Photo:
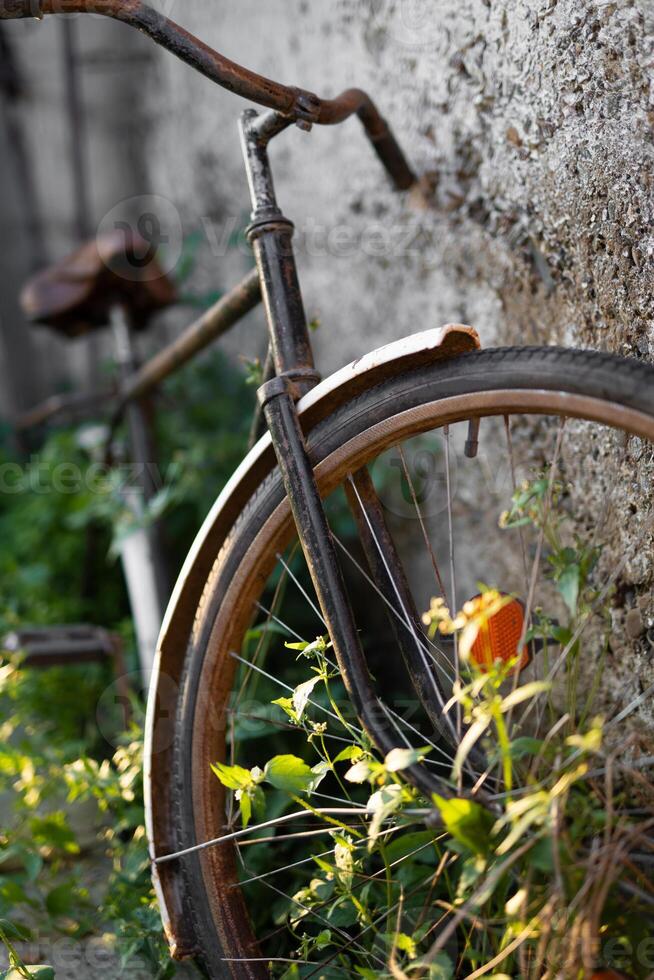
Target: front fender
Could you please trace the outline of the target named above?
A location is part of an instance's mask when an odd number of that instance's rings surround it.
[[[267,433],[249,453],[227,484],[213,506],[194,542],[177,581],[162,625],[150,688],[145,735],[145,782],[146,824],[154,880],[165,929],[174,957],[183,958],[194,955],[194,938],[190,933],[184,907],[183,879],[174,861],[157,867],[155,859],[175,849],[170,788],[175,717],[183,664],[196,613],[212,566],[232,526],[254,492],[276,465],[270,437]],[[435,361],[480,348],[479,336],[472,327],[451,324],[441,328],[425,331],[382,347],[353,362],[323,381],[300,400],[297,407],[303,430],[307,433],[341,405],[390,377]]]

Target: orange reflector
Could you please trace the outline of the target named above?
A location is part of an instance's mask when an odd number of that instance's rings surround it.
[[[518,600],[511,598],[502,607],[481,626],[471,649],[471,656],[478,666],[488,668],[497,660],[507,662],[516,656],[525,621],[523,604]],[[528,647],[524,645],[522,659],[517,668],[521,670],[529,664],[531,658]]]

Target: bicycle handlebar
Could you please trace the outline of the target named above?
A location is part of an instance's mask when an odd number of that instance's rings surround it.
[[[230,91],[258,104],[268,107],[296,121],[308,124],[336,125],[357,114],[377,154],[398,190],[407,190],[417,180],[387,124],[368,95],[359,89],[352,89],[331,100],[323,100],[313,93],[300,88],[285,86],[249,70],[226,58],[174,22],[139,0],[0,0],[0,19],[37,18],[52,14],[93,13],[121,21],[137,29],[211,80]]]

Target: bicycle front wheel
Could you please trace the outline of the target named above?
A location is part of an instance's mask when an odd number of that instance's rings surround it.
[[[563,717],[571,735],[595,712],[617,713],[650,678],[638,678],[617,650],[630,649],[635,659],[650,609],[651,533],[649,492],[654,436],[654,369],[644,364],[599,353],[546,347],[474,352],[393,378],[341,407],[307,435],[308,447],[339,549],[359,628],[400,747],[433,746],[423,766],[456,789],[453,759],[405,680],[393,627],[415,629],[401,603],[381,594],[353,528],[351,475],[367,468],[377,491],[418,612],[425,613],[425,629],[415,638],[446,700],[468,669],[458,661],[457,643],[428,628],[448,608],[452,617],[479,593],[516,597],[523,613],[518,633],[531,662],[524,675],[550,688],[533,702],[510,710],[507,722],[518,736],[542,740]],[[204,592],[186,658],[175,735],[173,786],[177,851],[187,850],[239,829],[238,782],[219,781],[211,767],[220,762],[262,778],[271,757],[296,757],[322,766],[320,786],[310,796],[311,807],[352,808],[354,825],[361,829],[359,784],[346,781],[333,761],[340,751],[355,761],[365,750],[357,719],[345,710],[338,676],[330,674],[331,691],[322,692],[322,675],[331,661],[325,639],[314,671],[285,644],[313,640],[325,632],[295,534],[280,475],[275,469],[246,506],[217,558]],[[358,969],[382,975],[389,957],[383,938],[396,929],[397,891],[391,874],[383,900],[369,887],[372,927],[311,898],[311,884],[326,844],[309,812],[307,826],[294,833],[275,828],[218,845],[177,858],[200,959],[210,977],[301,976],[362,976]],[[300,792],[293,780],[273,780],[268,796],[249,788],[261,824],[283,813]],[[431,892],[411,915],[412,927],[437,918]],[[456,976],[463,975],[460,947],[451,954]],[[470,459],[476,428],[470,420],[479,421],[479,449]],[[459,737],[466,722],[450,708]],[[610,663],[614,679],[609,686],[600,666]],[[492,935],[483,954],[492,959]],[[629,723],[623,710],[619,728]]]

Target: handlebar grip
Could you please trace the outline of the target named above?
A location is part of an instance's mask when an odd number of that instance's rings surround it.
[[[32,18],[42,19],[42,13],[40,0],[0,0],[0,20],[7,19]]]
[[[375,151],[392,180],[397,190],[407,190],[415,184],[417,179],[410,167],[403,152],[390,129],[386,128],[386,131],[378,136],[369,136]]]

